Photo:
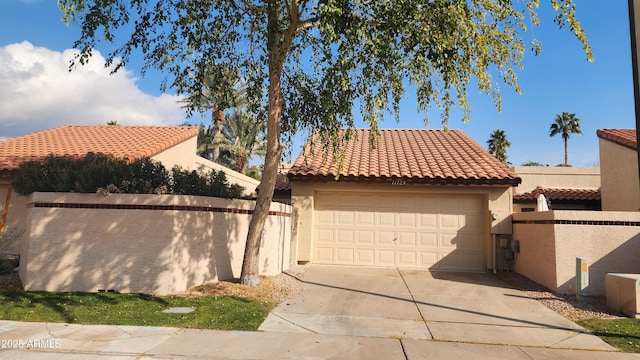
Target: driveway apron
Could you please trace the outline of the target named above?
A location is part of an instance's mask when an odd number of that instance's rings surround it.
[[[314,265],[301,268],[302,287],[298,295],[275,308],[260,327],[261,331],[291,332],[423,340],[429,340],[558,348],[611,351],[615,349],[577,325],[559,315],[489,274],[416,271],[408,270]]]

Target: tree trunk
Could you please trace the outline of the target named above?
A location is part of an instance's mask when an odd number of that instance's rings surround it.
[[[220,155],[220,147],[219,143],[221,136],[222,129],[222,125],[224,120],[224,111],[216,105],[213,110],[212,114],[213,130],[213,138],[212,157],[212,161],[217,162]]]
[[[236,166],[235,170],[240,173],[242,174],[246,174],[246,170],[248,162],[248,157],[245,155],[236,153],[235,156]]]
[[[271,72],[270,75],[268,115],[267,134],[267,145],[264,168],[256,203],[249,227],[243,261],[241,280],[242,285],[257,286],[259,283],[259,253],[263,228],[268,214],[274,191],[279,161],[282,151],[282,147],[279,142],[280,130],[281,106],[280,72]]]
[[[567,138],[563,138],[564,146],[564,151],[565,155],[564,160],[564,165],[567,166],[568,166],[568,140]]]
[[[259,255],[262,233],[268,214],[273,195],[279,163],[283,148],[279,142],[280,138],[280,125],[282,109],[281,75],[283,60],[282,51],[287,51],[275,40],[278,23],[277,7],[273,2],[269,2],[268,9],[268,26],[273,37],[268,46],[269,88],[268,99],[267,144],[263,174],[253,214],[249,226],[243,261],[241,277],[241,285],[257,286],[259,282]]]

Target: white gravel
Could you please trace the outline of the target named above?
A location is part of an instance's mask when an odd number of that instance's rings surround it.
[[[614,314],[607,310],[605,297],[596,297],[594,296],[586,297],[585,301],[578,301],[575,295],[568,295],[558,294],[520,274],[511,272],[501,272],[495,275],[495,276],[534,299],[535,299],[550,309],[570,320],[575,321],[584,319],[595,318],[607,319],[612,318],[620,318],[620,315]]]

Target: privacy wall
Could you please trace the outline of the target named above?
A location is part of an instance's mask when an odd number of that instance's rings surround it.
[[[520,240],[520,250],[515,261],[515,271],[555,291],[562,293],[570,293],[569,286],[575,292],[576,257],[587,258],[589,266],[589,280],[588,295],[605,296],[605,274],[610,273],[640,273],[640,212],[578,211],[548,211],[546,212],[513,213],[513,238]]]
[[[232,200],[195,196],[114,194],[107,196],[93,194],[33,193],[27,198],[26,231],[20,249],[20,276],[26,290],[65,291],[98,291],[139,292],[151,294],[168,294],[182,291],[207,282],[232,279],[240,276],[247,232],[255,202],[246,200]],[[288,268],[291,218],[291,206],[273,202],[262,236],[259,267],[260,274],[275,275]]]

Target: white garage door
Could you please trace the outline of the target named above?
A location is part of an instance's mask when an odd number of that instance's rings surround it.
[[[315,198],[315,211],[312,261],[316,263],[446,270],[484,271],[484,249],[482,196],[473,195],[428,195],[418,194],[317,192]]]

